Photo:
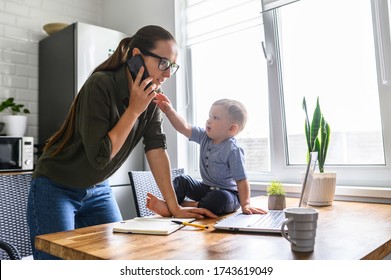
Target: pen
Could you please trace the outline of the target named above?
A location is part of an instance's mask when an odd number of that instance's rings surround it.
[[[180,224],[182,225],[195,227],[203,229],[208,229],[208,226],[205,225],[192,223],[179,221],[172,220],[173,223]]]

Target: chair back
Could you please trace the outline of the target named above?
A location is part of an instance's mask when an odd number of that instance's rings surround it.
[[[135,205],[137,216],[140,217],[155,215],[155,213],[149,210],[146,206],[146,202],[147,192],[151,193],[157,197],[163,199],[163,197],[159,189],[153,176],[151,171],[130,171],[129,174],[130,182],[132,189]],[[171,173],[171,177],[172,181],[175,177],[184,174],[184,168],[178,169],[172,169]]]
[[[3,240],[0,239],[0,249],[4,251],[8,256],[8,259],[13,260],[21,260],[22,258],[20,254],[18,249],[12,244]],[[3,259],[2,257],[1,259]]]
[[[9,259],[10,257],[8,253],[10,252],[9,248],[16,248],[20,254],[21,257],[26,257],[32,255],[32,251],[26,215],[27,204],[30,182],[32,177],[31,173],[22,173],[20,174],[0,175],[0,219],[1,223],[0,230],[0,238],[2,242],[2,248],[5,250],[0,250],[0,259]]]

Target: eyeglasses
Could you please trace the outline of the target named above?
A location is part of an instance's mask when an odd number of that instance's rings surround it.
[[[173,75],[176,73],[179,68],[179,65],[171,62],[171,61],[166,58],[160,56],[146,50],[139,50],[145,55],[146,55],[160,59],[160,61],[158,66],[159,70],[164,71],[165,71],[170,68],[170,74]]]

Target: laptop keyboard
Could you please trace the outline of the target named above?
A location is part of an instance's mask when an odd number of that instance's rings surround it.
[[[283,211],[276,211],[270,210],[267,214],[262,216],[259,220],[252,224],[248,225],[248,227],[267,228],[280,228],[282,224],[285,219],[285,216]]]

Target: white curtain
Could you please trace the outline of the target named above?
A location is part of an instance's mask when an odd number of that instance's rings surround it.
[[[188,46],[207,40],[263,24],[262,19],[262,13],[300,0],[186,0],[186,23],[187,27],[186,38],[186,46]]]
[[[261,12],[262,8],[261,0],[186,0],[186,22],[187,26],[186,41],[186,47],[206,40],[208,40],[261,24],[262,22]]]
[[[262,2],[262,12],[266,12],[271,10],[274,9],[278,8],[285,5],[290,4],[294,2],[298,1],[300,0],[261,0]]]

